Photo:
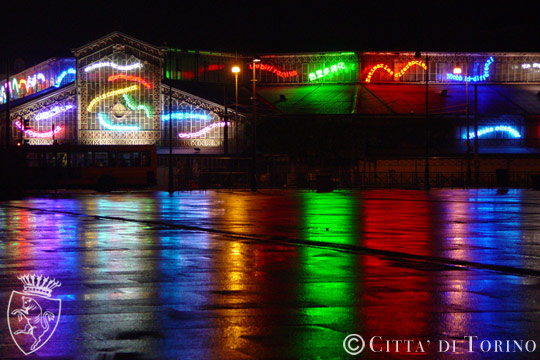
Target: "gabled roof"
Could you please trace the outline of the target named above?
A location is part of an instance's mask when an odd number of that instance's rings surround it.
[[[114,31],[98,39],[72,50],[76,57],[82,57],[106,47],[116,44],[123,44],[132,46],[155,56],[162,57],[166,54],[167,48],[155,46],[130,36],[118,31]]]

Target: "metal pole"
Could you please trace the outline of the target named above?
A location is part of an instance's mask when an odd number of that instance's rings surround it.
[[[467,176],[466,180],[467,182],[467,186],[471,186],[470,185],[472,181],[471,172],[471,161],[470,130],[470,111],[469,106],[468,83],[468,60],[467,58],[466,65],[465,79],[466,83],[466,114],[467,140],[466,144],[467,148],[466,150],[467,164]]]
[[[253,61],[253,67],[252,90],[253,91],[252,98],[253,113],[252,124],[252,153],[251,176],[251,191],[256,193],[257,189],[257,184],[256,177],[257,171],[256,167],[257,165],[256,142],[256,120],[257,116],[256,107],[256,76],[255,61]]]
[[[169,170],[168,190],[170,197],[174,193],[173,184],[173,167],[172,144],[172,90],[172,86],[170,83],[169,90],[169,100],[168,104],[169,120]],[[168,63],[169,71],[169,81],[171,81],[172,76],[170,75],[172,70],[171,52],[169,50],[169,65]]]
[[[474,84],[474,131],[475,135],[474,140],[474,157],[475,179],[475,185],[478,186],[479,184],[479,151],[478,146],[479,148],[478,129],[478,99],[477,84]]]
[[[229,140],[228,133],[228,105],[225,101],[225,105],[224,110],[225,110],[224,119],[225,124],[224,127],[224,148],[223,146],[224,151],[224,155],[227,155],[228,153],[228,144]]]
[[[6,117],[5,136],[6,148],[9,148],[10,138],[11,125],[10,120],[10,101],[11,93],[10,74],[9,76],[10,70],[10,60],[8,55],[7,60],[6,79],[6,96],[7,94],[6,101]]]
[[[428,94],[429,72],[429,59],[427,51],[426,53],[426,102],[425,107],[426,105],[425,114],[426,112],[425,123],[425,184],[426,190],[430,190],[429,175],[429,115]]]
[[[235,150],[237,154],[238,152],[238,103],[238,73],[235,73],[235,117],[234,121],[235,127]]]

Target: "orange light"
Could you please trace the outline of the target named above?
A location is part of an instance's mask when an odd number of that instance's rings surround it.
[[[119,79],[125,79],[129,81],[135,81],[140,83],[144,86],[149,89],[153,87],[152,86],[149,82],[142,78],[137,76],[121,74],[116,74],[118,75],[113,75],[109,76],[108,81],[113,81]]]
[[[462,73],[462,69],[459,67],[455,67],[453,70],[453,74],[460,74]]]
[[[240,67],[236,66],[233,66],[232,68],[232,72],[235,73],[239,73],[240,71]]]

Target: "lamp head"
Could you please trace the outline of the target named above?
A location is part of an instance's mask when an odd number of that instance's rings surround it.
[[[240,72],[240,67],[238,66],[233,66],[231,70],[232,72],[236,74]]]

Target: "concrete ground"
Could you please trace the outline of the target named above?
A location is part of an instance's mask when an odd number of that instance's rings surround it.
[[[168,193],[66,194],[42,196],[0,203],[0,308],[9,320],[0,321],[0,358],[89,359],[319,359],[352,358],[376,359],[421,357],[432,359],[508,359],[539,358],[540,343],[540,193],[524,190],[501,192],[494,190],[446,190],[425,191],[396,190],[348,191],[321,194],[305,191],[262,191],[258,193],[219,191]],[[56,278],[62,285],[52,290],[52,298],[61,299],[61,314],[49,323],[58,323],[47,343],[27,357],[13,342],[28,350],[34,339],[28,334],[9,335],[8,321],[13,331],[24,329],[25,317],[20,320],[11,312],[24,307],[20,295],[24,284],[17,279],[28,272]],[[367,345],[358,356],[350,356],[343,348],[344,339],[351,333],[361,335]],[[52,301],[34,297],[56,314]],[[351,351],[362,343],[356,339],[350,343]]]

